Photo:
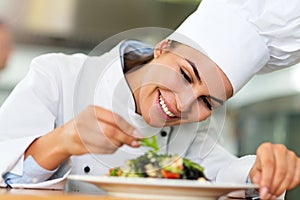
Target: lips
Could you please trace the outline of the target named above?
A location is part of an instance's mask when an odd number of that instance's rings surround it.
[[[161,95],[159,95],[159,104],[160,104],[163,111],[167,116],[171,117],[175,117],[176,115],[170,111],[166,104],[165,103]]]

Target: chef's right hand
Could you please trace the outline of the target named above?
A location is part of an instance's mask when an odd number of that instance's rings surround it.
[[[128,145],[132,147],[140,147],[138,140],[141,136],[136,129],[120,116],[110,111],[100,107],[94,106],[88,106],[77,116],[72,120],[68,122],[62,126],[62,133],[65,134],[64,141],[65,147],[70,155],[80,155],[88,153],[109,154],[115,151],[124,144]]]
[[[253,166],[250,171],[250,176],[252,183],[259,185],[260,189],[260,199],[274,199],[282,194],[284,191],[292,189],[300,184],[300,158],[292,151],[288,149],[282,144],[272,144],[267,142],[260,145],[257,150],[256,156],[256,160]]]

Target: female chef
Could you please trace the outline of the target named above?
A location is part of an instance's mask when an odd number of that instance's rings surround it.
[[[274,21],[256,21],[252,24],[253,20],[262,13],[272,16],[273,4],[280,4],[281,1],[272,2],[272,7],[263,7],[256,13],[254,8],[258,1],[229,3],[221,1],[203,1],[198,10],[179,27],[178,33],[189,33],[194,41],[172,38],[187,45],[179,44],[171,40],[161,42],[154,52],[154,58],[148,53],[149,47],[135,41],[124,41],[110,51],[99,57],[89,57],[79,54],[70,56],[61,54],[50,54],[39,57],[33,60],[28,74],[18,85],[1,108],[0,113],[1,151],[0,155],[3,161],[0,165],[2,184],[17,187],[63,188],[66,177],[70,172],[69,158],[72,159],[72,173],[77,174],[89,173],[98,175],[107,173],[110,167],[121,165],[127,160],[145,152],[139,145],[138,139],[141,135],[146,136],[160,131],[162,135],[157,135],[162,151],[169,153],[175,153],[192,159],[205,167],[207,176],[214,181],[246,182],[247,180],[260,185],[260,198],[267,199],[280,195],[286,190],[294,187],[300,183],[300,162],[298,157],[282,145],[264,143],[257,149],[257,156],[234,157],[213,141],[203,137],[202,133],[209,129],[193,122],[203,121],[212,114],[212,110],[235,93],[258,71],[267,71],[277,67],[288,66],[298,62],[299,58],[299,45],[299,40],[290,45],[273,45],[281,42],[281,38],[271,38],[272,33],[276,34],[281,28],[275,26],[271,34],[265,31],[263,26]],[[105,68],[105,72],[101,71],[101,78],[95,90],[93,105],[84,107],[78,115],[74,116],[73,100],[78,76],[82,68],[88,65],[92,69]],[[283,19],[292,21],[285,24],[285,29],[294,28],[298,18],[293,16]],[[209,150],[202,154],[198,153],[200,148]],[[146,56],[152,58],[144,66]],[[278,35],[285,38],[290,31],[285,36],[281,31]],[[223,40],[219,36],[221,27]],[[142,57],[141,63],[137,57]],[[227,173],[232,170],[236,173]],[[284,11],[278,13],[285,15]],[[204,18],[214,23],[209,23]],[[283,1],[281,8],[285,6]]]

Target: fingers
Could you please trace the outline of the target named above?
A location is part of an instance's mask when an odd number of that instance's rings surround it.
[[[257,158],[253,166],[250,171],[249,175],[250,175],[251,182],[254,184],[258,184],[259,185],[261,181],[261,173],[262,175],[261,171],[262,172],[260,160],[257,155]]]
[[[118,147],[122,146],[124,144],[134,147],[138,147],[140,143],[136,140],[142,136],[135,128],[120,116],[110,111],[96,106],[92,106],[93,110],[94,109],[101,132],[106,136],[108,140]]]
[[[280,174],[284,174],[286,175],[282,178],[281,182],[275,181],[277,182],[272,188],[271,193],[277,196],[281,195],[286,189],[289,189],[291,184],[293,184],[294,174],[297,164],[297,158],[294,152],[290,151],[286,151],[286,164],[285,171],[284,173],[284,168],[275,167],[280,169],[276,170]]]
[[[300,160],[294,152],[289,150],[282,144],[278,144],[264,143],[257,148],[257,157],[255,163],[250,171],[250,178],[253,183],[259,184],[260,188],[260,199],[269,199],[280,195],[287,190],[293,188],[299,184],[300,180]]]
[[[259,159],[260,166],[258,166],[258,169],[262,172],[261,175],[260,186],[264,186],[268,188],[272,185],[273,177],[275,170],[274,165],[275,167],[276,161],[273,153],[272,144],[270,143],[265,143],[259,147],[257,151],[257,159]]]
[[[294,157],[290,154],[293,152],[288,151],[286,147],[281,144],[277,144],[273,146],[273,152],[276,160],[274,168],[275,168],[275,171],[272,185],[269,189],[271,194],[278,195],[282,194],[287,188],[292,178],[294,171],[295,165],[295,161]]]
[[[287,189],[293,189],[295,187],[299,184],[300,184],[300,158],[298,157],[294,154],[291,155],[295,155],[296,159],[295,160],[295,169],[292,171],[295,171],[294,176],[293,175],[292,180],[289,185]]]
[[[299,184],[300,184],[300,158],[298,157],[297,156],[297,160],[296,164],[297,162],[296,166],[296,170],[294,171],[296,171],[295,175],[293,179],[293,181],[288,188],[289,189],[291,189],[295,187]]]
[[[70,136],[68,137],[71,144],[68,145],[69,152],[73,155],[81,155],[87,153],[98,153],[103,154],[116,152],[115,151],[124,144],[128,145],[132,147],[139,147],[140,143],[138,142],[138,138],[142,137],[135,128],[120,116],[112,112],[101,107],[93,106],[89,106],[80,113],[75,117],[70,126],[65,127],[74,127],[72,128],[66,129]]]
[[[138,147],[139,146],[139,142],[137,142],[137,138],[136,137],[123,132],[122,130],[110,124],[103,123],[103,124],[99,125],[101,126],[101,130],[104,134],[107,139],[114,145],[117,147],[119,147],[123,145],[124,144],[134,147]]]
[[[99,122],[103,122],[108,123],[115,127],[119,129],[126,134],[131,136],[138,137],[142,137],[142,136],[135,128],[135,127],[130,124],[120,116],[117,114],[110,111],[96,106],[92,106],[92,107],[94,110],[97,118]]]

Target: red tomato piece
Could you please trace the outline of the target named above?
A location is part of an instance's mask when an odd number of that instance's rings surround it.
[[[163,178],[172,179],[179,179],[180,178],[180,174],[172,172],[166,171],[168,170],[161,169],[161,173]]]

